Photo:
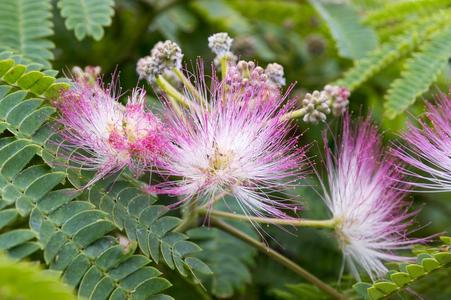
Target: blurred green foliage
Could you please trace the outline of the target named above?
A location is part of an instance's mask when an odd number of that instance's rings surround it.
[[[409,119],[413,121],[424,111],[424,101],[432,100],[438,90],[447,91],[451,70],[447,61],[451,53],[451,33],[449,21],[451,1],[441,0],[398,1],[384,0],[329,1],[231,0],[115,0],[95,0],[97,10],[82,9],[80,5],[86,1],[44,1],[2,0],[0,4],[9,9],[0,10],[0,48],[16,51],[26,59],[67,74],[73,66],[98,65],[106,75],[118,71],[124,92],[138,84],[145,85],[153,99],[150,86],[139,81],[135,70],[137,60],[148,54],[155,43],[168,38],[179,43],[184,52],[186,67],[191,68],[199,56],[208,66],[213,58],[207,46],[207,37],[214,33],[227,30],[234,39],[234,51],[241,59],[254,60],[261,65],[275,61],[283,65],[288,83],[296,82],[292,96],[299,97],[334,81],[352,87],[350,109],[355,117],[370,114],[383,132],[387,145],[397,142]],[[239,262],[232,264],[218,277],[210,277],[204,280],[205,286],[193,286],[190,279],[182,278],[166,267],[160,267],[174,286],[166,292],[178,299],[211,299],[215,297],[208,294],[211,289],[219,298],[242,299],[328,299],[288,271],[244,244],[233,245],[233,238],[220,231],[210,232],[198,227],[189,234],[206,250],[200,257],[215,264],[222,263],[235,248]],[[341,253],[329,232],[271,226],[263,228],[267,243],[327,282],[337,283],[342,265]],[[413,194],[413,207],[423,208],[417,219],[418,227],[427,224],[412,234],[422,236],[451,230],[451,203],[449,194]],[[321,170],[322,154],[321,130],[337,130],[339,120],[332,120],[328,123],[313,126],[300,122],[298,131],[302,133],[301,143],[311,145],[310,154]],[[420,295],[427,295],[428,299],[451,299],[448,269],[436,275],[426,278],[410,288]],[[312,187],[303,187],[291,192],[295,198],[300,195],[304,206],[303,216],[311,218],[327,218],[321,201],[314,190],[318,184],[312,180]],[[43,13],[23,15],[36,30],[26,32],[21,39],[20,16],[10,18],[12,10],[31,7]],[[344,290],[351,290],[352,279],[344,276],[338,287]],[[400,297],[392,299],[410,299],[410,295]],[[225,253],[215,253],[221,246]],[[429,68],[416,68],[423,63]],[[392,111],[387,115],[387,102]],[[303,296],[296,296],[300,289]]]

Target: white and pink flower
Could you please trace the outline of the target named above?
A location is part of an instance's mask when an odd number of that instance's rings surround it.
[[[113,87],[104,88],[101,83],[91,84],[82,80],[77,80],[69,90],[63,92],[57,104],[60,114],[57,121],[62,127],[58,131],[63,140],[62,148],[64,153],[69,156],[70,164],[86,170],[97,171],[96,176],[91,180],[90,184],[107,175],[121,170],[127,166],[135,173],[139,174],[157,164],[162,152],[165,141],[160,120],[152,113],[145,110],[145,103],[146,95],[143,89],[134,89],[125,106],[120,103],[115,95]]]
[[[271,215],[277,217],[288,217],[282,210],[293,208],[293,204],[277,198],[276,192],[283,191],[304,174],[305,148],[298,148],[297,138],[289,135],[292,128],[289,122],[280,118],[295,105],[293,101],[287,101],[285,96],[269,91],[266,81],[255,81],[251,84],[243,84],[241,77],[231,78],[221,82],[214,78],[208,90],[205,86],[203,74],[197,80],[199,89],[204,97],[209,99],[207,105],[193,105],[188,108],[184,108],[181,114],[174,110],[167,110],[165,120],[168,127],[169,143],[162,167],[168,175],[174,176],[174,179],[149,189],[180,196],[183,203],[196,198],[199,203],[207,206],[211,205],[217,196],[226,193],[235,197],[245,213],[255,215]],[[196,99],[187,89],[184,95],[189,99]]]
[[[427,111],[424,119],[419,121],[419,128],[410,124],[408,132],[404,136],[404,140],[406,144],[400,145],[395,149],[394,154],[407,164],[415,168],[415,170],[404,168],[402,169],[403,173],[416,180],[409,180],[409,184],[418,188],[423,191],[442,192],[447,192],[451,191],[451,99],[445,95],[441,95],[437,105],[427,103]]]
[[[373,280],[384,275],[388,271],[383,261],[406,261],[405,257],[397,255],[394,251],[408,248],[413,245],[426,241],[423,239],[407,238],[408,228],[412,223],[412,218],[417,212],[409,212],[409,204],[404,199],[406,195],[406,185],[401,182],[401,176],[397,163],[383,154],[380,138],[376,129],[368,120],[362,122],[355,128],[351,128],[349,116],[345,114],[342,136],[334,152],[326,145],[327,182],[322,182],[324,193],[323,199],[333,216],[336,223],[335,229],[338,240],[346,261],[353,275],[359,280],[358,267],[362,268]]]

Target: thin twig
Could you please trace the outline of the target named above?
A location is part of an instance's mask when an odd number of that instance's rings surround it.
[[[319,288],[328,294],[335,299],[342,300],[349,299],[347,297],[303,268],[288,258],[268,247],[263,243],[253,238],[232,226],[225,223],[211,216],[210,220],[210,224],[225,231],[239,239],[251,245],[259,250],[263,253],[286,267],[302,277],[306,280]]]
[[[218,217],[230,219],[247,221],[259,223],[281,225],[289,225],[299,227],[327,228],[334,229],[336,222],[334,219],[322,220],[293,219],[282,219],[263,217],[250,216],[239,214],[232,213],[221,211],[211,209],[211,210],[201,208],[198,210],[200,214],[207,215],[216,216]]]

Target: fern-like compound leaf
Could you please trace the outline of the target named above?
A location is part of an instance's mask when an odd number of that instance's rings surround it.
[[[430,18],[419,20],[414,24],[410,24],[407,31],[395,36],[374,50],[369,52],[364,58],[359,59],[354,62],[354,66],[347,71],[335,84],[345,86],[351,90],[355,89],[379,71],[387,66],[409,54],[432,35],[441,30],[451,15],[449,14],[441,13]]]
[[[385,115],[389,118],[393,118],[400,114],[413,104],[416,98],[428,90],[431,84],[435,81],[437,77],[445,68],[451,53],[451,27],[447,27],[433,36],[430,40],[422,44],[419,52],[413,55],[406,63],[400,77],[393,82],[386,96],[386,101],[384,105],[385,109]]]
[[[74,30],[75,35],[78,40],[83,40],[86,36],[90,36],[99,41],[104,35],[104,30],[103,28],[110,25],[112,21],[112,17],[114,14],[114,0],[59,0],[58,5],[61,11],[61,15],[66,19],[65,22],[66,28],[70,30]]]
[[[50,62],[53,58],[53,54],[51,51],[55,45],[47,38],[53,34],[53,24],[51,20],[52,16],[52,6],[50,0],[2,0],[0,4],[0,47],[7,48],[16,51],[25,57],[41,64],[45,67],[50,67]]]
[[[256,254],[256,250],[243,242],[216,228],[211,228],[201,227],[192,229],[187,232],[188,236],[200,246],[204,250],[196,254],[199,258],[206,262],[213,272],[211,275],[202,277],[203,281],[209,289],[211,293],[220,298],[227,298],[239,291],[243,291],[246,285],[250,283],[252,278],[249,268],[254,262],[254,258]],[[240,227],[240,229],[249,230],[248,224],[233,224]]]
[[[16,259],[21,259],[42,250],[44,260],[51,269],[61,272],[64,282],[77,289],[79,298],[96,300],[105,299],[172,299],[160,293],[171,285],[156,268],[149,266],[150,259],[144,256],[134,254],[137,244],[117,236],[119,229],[114,223],[110,221],[107,214],[88,202],[77,201],[78,191],[74,189],[61,187],[68,175],[63,168],[52,168],[43,163],[55,158],[52,144],[48,142],[53,133],[52,127],[45,125],[55,110],[47,100],[55,98],[61,89],[68,87],[68,83],[58,81],[47,73],[31,70],[25,65],[20,64],[0,53],[0,130],[10,132],[0,140],[0,215],[7,219],[1,221],[0,248]],[[16,222],[28,217],[29,223]]]
[[[145,255],[150,257],[157,263],[163,262],[171,269],[177,270],[182,276],[195,275],[199,273],[211,273],[207,265],[192,255],[202,250],[198,245],[188,240],[188,236],[184,234],[171,231],[181,222],[178,218],[165,215],[168,210],[165,206],[155,205],[156,198],[147,195],[140,189],[126,181],[120,180],[109,184],[105,181],[99,183],[90,188],[89,193],[85,196],[80,197],[80,199],[86,199],[98,207],[107,214],[108,218],[117,226],[126,232],[128,238],[133,241],[137,242],[140,249]]]
[[[357,14],[356,10],[349,5],[345,4],[325,3],[318,0],[310,0],[310,2],[325,21],[327,24],[336,43],[339,54],[343,57],[355,59],[364,57],[367,52],[375,48],[378,42],[374,30],[362,24]]]
[[[403,21],[406,17],[410,17],[414,14],[416,19],[418,16],[434,14],[438,9],[445,8],[451,4],[451,0],[407,0],[409,1],[391,2],[387,3],[381,6],[381,8],[376,10],[369,13],[364,20],[364,22],[377,26],[386,25],[391,23],[395,20],[399,22]]]
[[[416,263],[400,264],[397,270],[391,270],[387,275],[387,279],[378,281],[374,283],[359,282],[353,286],[355,291],[365,300],[376,300],[385,299],[397,292],[404,290],[417,281],[425,277],[433,276],[434,272],[441,269],[445,269],[451,267],[451,243],[448,237],[442,237],[442,241],[446,244],[441,247],[430,249],[418,255],[416,259]]]

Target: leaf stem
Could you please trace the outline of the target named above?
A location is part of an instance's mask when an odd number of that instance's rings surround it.
[[[197,196],[195,196],[187,205],[185,210],[183,212],[183,217],[182,221],[174,230],[174,232],[184,232],[189,229],[196,226],[199,213],[197,209],[198,204],[197,201]]]
[[[182,71],[177,68],[173,68],[172,70],[183,84],[186,88],[201,104],[205,105],[208,103],[207,102],[202,96],[196,88],[191,82],[183,73]]]
[[[163,76],[159,75],[156,79],[156,82],[159,87],[166,93],[169,99],[173,105],[175,109],[179,110],[178,104],[182,104],[183,106],[188,107],[191,105],[190,101],[174,88]]]
[[[225,80],[226,76],[227,78],[228,66],[228,57],[229,56],[225,55],[221,58],[220,62],[221,64],[221,74],[222,80]]]
[[[198,210],[200,214],[213,216],[230,219],[237,220],[249,221],[259,223],[279,225],[289,225],[299,227],[327,228],[333,229],[335,227],[336,223],[335,219],[321,220],[293,219],[281,219],[264,217],[248,216],[240,214],[232,213],[210,209],[200,208]]]
[[[305,108],[301,108],[301,109],[296,110],[289,112],[288,112],[281,117],[282,120],[284,121],[297,118],[302,117],[305,115]]]
[[[347,297],[309,272],[288,258],[268,247],[263,243],[255,239],[232,226],[217,219],[211,216],[210,220],[210,224],[225,231],[239,239],[251,245],[256,248],[263,253],[286,267],[302,277],[306,280],[319,288],[328,294],[335,299],[342,300],[348,299]]]

